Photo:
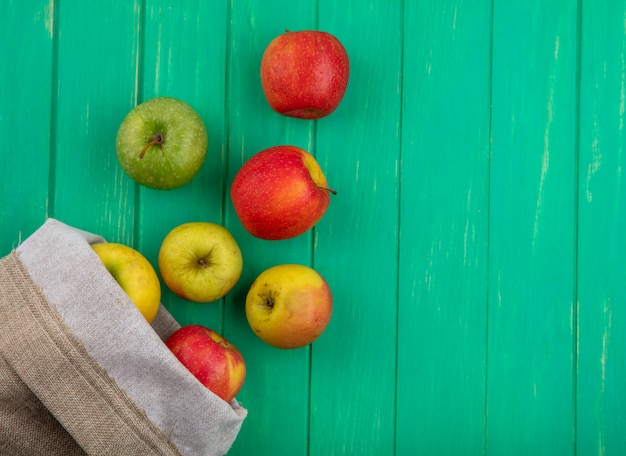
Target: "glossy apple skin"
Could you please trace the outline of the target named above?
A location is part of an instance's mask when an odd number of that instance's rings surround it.
[[[149,323],[153,321],[160,305],[161,292],[160,283],[156,272],[149,261],[139,252],[128,246],[116,243],[99,243],[91,246],[104,265]]]
[[[337,38],[326,32],[311,30],[287,32],[273,39],[264,52],[261,63],[260,72],[262,89],[271,108],[275,111],[286,116],[305,119],[318,119],[329,115],[337,108],[345,94],[349,78],[349,59],[345,48]]]
[[[326,212],[330,199],[327,181],[317,162],[309,153],[295,146],[275,146],[258,153],[245,162],[236,175],[232,183],[230,193],[234,208],[242,224],[251,235],[268,240],[281,240],[295,237],[304,233],[316,224]]]
[[[240,248],[231,233],[223,226],[208,222],[189,222],[180,225],[171,230],[165,237],[159,250],[158,259],[159,270],[162,278],[167,287],[177,295],[190,301],[203,303],[216,301],[228,293],[240,278],[243,266],[243,260]]]
[[[330,320],[332,312],[332,296],[329,286],[323,277],[313,269],[306,266],[294,264],[284,264],[269,268],[260,274],[251,286],[246,298],[246,314],[250,327],[261,340],[274,347],[284,349],[293,349],[305,346],[316,340],[326,328]]]
[[[246,366],[243,357],[239,351],[221,335],[210,329],[200,325],[189,325],[182,327],[176,331],[165,341],[166,345],[185,367],[205,386],[225,401],[230,402],[240,390],[244,382],[246,374]]]
[[[156,97],[138,105],[125,116],[119,128],[116,138],[117,157],[123,170],[137,183],[153,189],[166,190],[180,187],[191,181],[198,173],[204,162],[208,144],[208,135],[203,121],[194,109],[186,103],[178,99],[169,97]],[[162,135],[162,143],[153,145],[144,151],[144,149],[158,133]]]

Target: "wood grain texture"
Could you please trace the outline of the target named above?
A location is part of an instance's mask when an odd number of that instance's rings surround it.
[[[50,210],[49,215],[86,230],[99,233],[111,242],[135,243],[134,235],[135,187],[120,167],[115,154],[115,137],[121,118],[133,105],[136,80],[136,63],[139,44],[139,6],[132,2],[122,2],[112,5],[68,1],[58,6],[58,43],[56,85],[54,89],[54,125],[52,151],[53,168]]]
[[[574,2],[558,3],[516,1],[494,3],[492,99],[492,151],[490,183],[489,288],[487,391],[487,449],[494,454],[506,453],[512,446],[528,454],[572,454],[575,441],[574,377],[575,347],[575,252],[577,49],[577,10]],[[533,36],[532,45],[526,40]]]
[[[402,10],[397,2],[377,2],[370,4],[354,0],[349,2],[319,1],[319,27],[337,36],[342,41],[350,57],[352,76],[343,102],[331,116],[317,121],[317,157],[337,193],[327,214],[315,229],[314,266],[329,282],[334,298],[333,318],[326,332],[312,347],[311,394],[311,455],[336,455],[349,453],[367,455],[391,454],[394,448],[394,429],[397,305],[397,278],[400,123],[401,116],[400,75],[402,40]],[[369,46],[386,51],[377,53],[369,51]]]
[[[486,359],[489,184],[490,72],[491,2],[432,2],[407,4],[405,14],[401,188],[399,269],[397,454],[482,454],[485,444]]]
[[[158,96],[168,96],[182,99],[196,110],[205,123],[209,139],[206,159],[196,179],[182,187],[165,192],[138,186],[138,210],[135,215],[138,229],[138,247],[156,265],[161,242],[169,231],[182,223],[200,221],[223,224],[227,161],[226,148],[226,118],[224,114],[226,99],[226,81],[228,17],[229,11],[226,4],[212,5],[199,1],[185,3],[153,0],[145,2],[140,31],[141,45],[138,62],[137,99],[143,101]],[[194,320],[223,333],[223,300],[207,304],[193,303],[177,297],[164,286],[163,302],[178,320]]]
[[[626,254],[626,207],[625,203],[626,187],[623,171],[625,165],[626,137],[624,131],[626,96],[626,2],[610,1],[596,2],[582,1],[581,43],[580,114],[579,228],[578,239],[578,317],[577,412],[577,454],[594,455],[616,455],[626,453],[626,439],[623,431],[626,427],[626,398],[624,391],[626,372],[626,295],[624,291],[626,276],[624,261]]]
[[[212,221],[228,227],[242,248],[245,269],[239,282],[225,298],[210,304],[189,303],[164,289],[163,302],[181,324],[201,323],[219,330],[242,351],[248,366],[247,381],[237,397],[250,412],[229,455],[351,455],[626,455],[626,192],[624,177],[626,81],[626,2],[622,0],[508,0],[288,1],[117,0],[105,3],[70,0],[5,1],[0,8],[0,253],[5,256],[49,216],[140,249],[155,266],[161,240],[172,227],[188,221]],[[250,236],[240,224],[229,197],[230,184],[241,165],[256,152],[278,144],[296,145],[314,153],[336,193],[321,223],[308,233],[287,241],[264,241]],[[196,179],[179,189],[163,192],[139,187],[124,174],[115,157],[115,134],[125,114],[139,102],[161,95],[179,97],[197,109],[209,131],[208,159]],[[351,58],[351,76],[345,99],[331,116],[315,121],[286,118],[270,110],[260,87],[259,66],[266,45],[285,30],[322,29],[338,36]],[[264,269],[285,262],[313,266],[329,281],[334,298],[334,313],[327,331],[311,346],[286,352],[265,345],[249,328],[243,307],[250,284]]]
[[[310,375],[310,347],[288,351],[277,350],[265,344],[250,330],[245,315],[245,299],[250,285],[263,270],[277,264],[292,263],[311,265],[312,237],[311,232],[287,241],[266,241],[252,237],[242,227],[233,209],[230,196],[225,194],[225,222],[239,243],[244,257],[244,269],[240,281],[226,299],[226,335],[237,341],[247,362],[247,382],[238,399],[254,413],[250,413],[232,450],[232,454],[306,454],[308,446]],[[313,123],[284,117],[271,110],[262,93],[259,70],[263,51],[273,38],[288,29],[314,29],[317,19],[314,1],[293,2],[288,0],[275,1],[268,9],[267,2],[250,1],[232,3],[230,30],[228,41],[228,100],[226,109],[228,137],[228,186],[243,163],[255,154],[271,146],[283,144],[294,145],[315,153],[313,138]]]
[[[55,25],[54,20],[54,2],[45,0],[24,5],[17,2],[11,2],[3,8],[0,17],[0,42],[6,43],[0,53],[0,251],[2,255],[17,247],[20,241],[32,234],[45,220],[49,212],[49,200],[50,150],[52,114],[52,88],[53,82]]]

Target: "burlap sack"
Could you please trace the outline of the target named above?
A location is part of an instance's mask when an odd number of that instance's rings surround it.
[[[7,256],[0,260],[0,455],[221,455],[227,452],[236,438],[247,412],[234,399],[230,405],[205,388],[183,367],[162,342],[180,326],[162,306],[153,324],[149,325],[105,268],[89,245],[105,241],[101,237],[75,229],[50,218],[43,226]]]

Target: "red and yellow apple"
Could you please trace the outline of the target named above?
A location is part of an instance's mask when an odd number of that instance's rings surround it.
[[[214,223],[206,222],[189,222],[177,226],[168,233],[162,242],[158,256],[158,263],[161,276],[167,287],[177,295],[189,301],[206,303],[216,301],[229,292],[239,279],[242,271],[243,261],[240,249],[235,239],[225,227]]]
[[[243,357],[239,351],[221,335],[210,329],[200,325],[188,325],[180,328],[176,331],[165,341],[166,345],[183,365],[205,386],[225,401],[230,402],[240,390],[244,382],[246,373],[246,366]]]
[[[246,316],[252,330],[261,340],[274,347],[284,349],[291,349],[303,347],[315,341],[325,330],[330,320],[332,312],[332,294],[326,281],[318,272],[307,266],[295,264],[284,264],[272,267],[262,272],[252,284],[247,295],[245,304]]]
[[[329,189],[326,179],[319,165],[313,156],[304,150],[294,146],[275,146],[257,153],[244,163],[237,173],[232,183],[230,193],[235,211],[245,229],[254,236],[268,240],[278,240],[292,238],[304,233],[312,227],[322,218],[328,207],[331,193],[336,193]]]
[[[273,39],[267,47],[262,57],[260,72],[262,88],[270,107],[275,111],[286,116],[307,119],[318,119],[329,115],[338,107],[345,93],[349,77],[349,59],[345,48],[336,37],[326,32],[313,30],[304,30],[284,33]]]
[[[149,261],[135,249],[119,243],[99,243],[91,246],[109,272],[150,324],[154,320],[160,306],[161,292],[160,283],[156,272]]]

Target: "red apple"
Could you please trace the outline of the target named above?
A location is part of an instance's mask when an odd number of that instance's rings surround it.
[[[229,403],[239,391],[244,382],[246,371],[245,362],[240,352],[222,336],[210,329],[200,325],[187,325],[177,330],[166,340],[165,344],[186,368],[206,387],[212,391],[218,396]]]
[[[345,48],[337,38],[326,32],[311,30],[287,32],[275,38],[270,43],[263,54],[260,71],[262,87],[268,102],[272,109],[285,116],[307,119],[318,119],[329,115],[338,107],[346,90],[349,77],[349,60]]]
[[[295,146],[275,146],[258,153],[245,162],[234,178],[230,193],[234,208],[244,228],[254,236],[268,240],[279,240],[295,237],[307,231],[319,221],[327,209],[330,200],[329,193],[336,193],[329,189],[326,179],[319,165],[311,154]]]

